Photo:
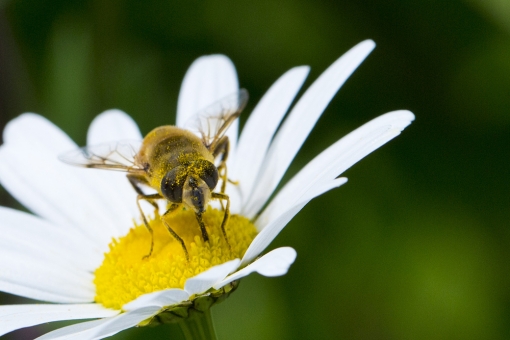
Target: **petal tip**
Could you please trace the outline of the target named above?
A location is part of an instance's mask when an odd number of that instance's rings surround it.
[[[292,70],[294,70],[296,72],[300,72],[308,74],[311,68],[309,65],[300,65],[302,66],[297,66],[291,69]]]
[[[30,112],[25,112],[27,113],[23,113],[9,121],[6,125],[4,129],[3,134],[4,144],[8,141],[11,130],[15,130],[18,126],[20,124],[26,124],[27,122],[36,121],[48,121],[44,117],[38,114]]]
[[[101,117],[99,116],[111,115],[115,116],[116,115],[129,116],[128,114],[123,111],[119,109],[113,108],[114,109],[109,109],[104,111],[97,116],[96,118]]]
[[[371,39],[367,39],[367,40],[362,41],[356,45],[351,49],[351,51],[354,50],[360,53],[365,55],[365,57],[369,55],[374,49],[376,47],[376,43],[372,40]]]
[[[217,68],[218,66],[231,67],[235,69],[235,67],[231,59],[225,55],[221,54],[210,54],[212,55],[208,55],[202,56],[196,59],[191,65],[189,70],[193,69],[197,67],[204,67],[201,65],[210,64],[215,64]]]
[[[367,39],[362,42],[362,43],[372,47],[372,49],[376,47],[376,44],[374,40],[370,39]]]

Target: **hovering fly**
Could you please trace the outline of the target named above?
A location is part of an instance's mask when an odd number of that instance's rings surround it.
[[[230,216],[230,198],[225,193],[227,178],[226,162],[229,154],[229,140],[225,133],[232,123],[237,119],[247,103],[248,95],[247,90],[241,90],[218,101],[197,114],[187,125],[190,130],[168,125],[156,128],[147,134],[142,142],[120,141],[81,148],[59,156],[60,160],[68,164],[90,168],[122,171],[127,172],[127,178],[137,194],[137,205],[144,223],[151,235],[150,249],[146,258],[151,256],[154,246],[153,231],[141,208],[140,201],[144,200],[150,203],[157,210],[156,200],[164,199],[168,202],[167,209],[161,219],[171,235],[180,243],[189,262],[189,255],[183,240],[163,218],[183,206],[194,211],[204,242],[210,241],[202,216],[210,199],[220,200],[224,211],[221,229],[228,246],[230,247],[225,229]],[[152,194],[144,194],[141,185],[146,185],[157,191]],[[222,182],[219,192],[214,192],[220,178]],[[200,136],[191,131],[196,130]]]

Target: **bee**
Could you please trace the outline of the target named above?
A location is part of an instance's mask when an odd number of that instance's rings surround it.
[[[221,230],[229,248],[230,246],[225,229],[230,216],[230,198],[225,192],[228,179],[226,162],[229,154],[230,144],[226,132],[230,125],[237,119],[247,103],[248,95],[247,90],[241,90],[216,102],[198,113],[186,125],[189,129],[169,125],[156,128],[147,134],[142,141],[119,141],[81,148],[61,155],[59,159],[66,163],[82,167],[121,171],[126,172],[127,179],[137,194],[136,201],[144,224],[151,235],[151,243],[149,252],[144,258],[150,257],[154,247],[154,238],[153,231],[140,205],[141,200],[152,204],[157,214],[159,210],[156,200],[167,200],[167,210],[160,218],[169,232],[180,244],[189,262],[189,255],[183,240],[165,220],[165,217],[183,206],[194,211],[204,241],[209,242],[209,236],[202,218],[210,199],[219,200],[224,211]],[[157,193],[147,194],[141,189],[144,185],[153,188]],[[222,183],[219,191],[214,191],[220,179]]]

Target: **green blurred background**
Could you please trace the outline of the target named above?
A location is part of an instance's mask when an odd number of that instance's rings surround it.
[[[312,201],[284,230],[270,247],[291,245],[299,254],[286,277],[266,278],[254,275],[242,280],[239,291],[213,310],[219,339],[510,339],[510,178],[510,0],[450,0],[328,1],[324,0],[238,1],[24,0],[0,2],[0,128],[22,112],[33,111],[46,116],[83,145],[87,126],[96,114],[110,108],[120,108],[134,117],[144,134],[153,127],[174,122],[179,85],[191,61],[204,54],[224,53],[235,62],[241,83],[252,95],[242,123],[269,86],[290,67],[305,64],[313,67],[307,85],[338,57],[362,39],[372,38],[379,45],[334,98],[292,165],[286,180],[310,159],[352,129],[380,114],[397,109],[410,109],[418,118],[402,135],[348,171],[349,183]],[[132,330],[119,333],[114,339],[183,338],[177,325]],[[28,339],[64,323],[57,323],[10,333],[4,339]],[[2,190],[1,205],[20,206]],[[17,297],[1,295],[2,303],[18,302]]]

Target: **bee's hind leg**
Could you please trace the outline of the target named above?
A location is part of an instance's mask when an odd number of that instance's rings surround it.
[[[161,219],[165,226],[169,232],[181,245],[185,254],[187,262],[189,262],[189,254],[183,240],[169,225],[164,219],[164,217],[170,214],[178,209],[181,205],[174,202],[162,216]]]
[[[224,217],[221,225],[221,229],[226,242],[231,253],[232,249],[227,236],[225,228],[229,220],[230,216],[230,199],[228,195],[221,193],[212,193],[212,198],[220,200],[225,200],[226,202],[226,206],[224,210]]]

